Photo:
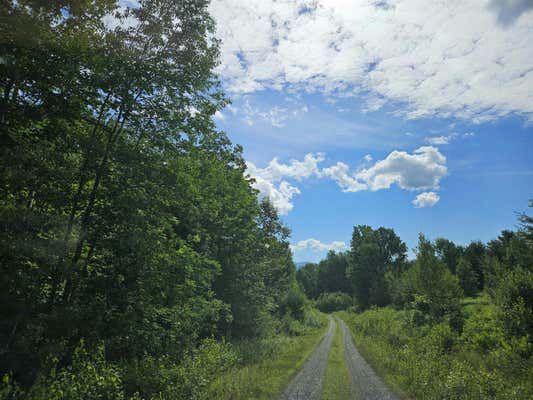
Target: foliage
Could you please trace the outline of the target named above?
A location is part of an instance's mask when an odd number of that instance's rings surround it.
[[[390,303],[390,296],[385,275],[389,271],[400,271],[406,256],[406,246],[392,229],[388,229],[381,227],[375,230],[368,226],[362,225],[354,227],[351,243],[350,256],[350,262],[347,270],[347,274],[353,285],[355,298],[358,305],[363,308],[367,308],[372,305],[385,305]]]
[[[438,322],[445,317],[451,318],[455,327],[461,328],[461,316],[459,304],[462,293],[458,280],[435,255],[434,247],[424,236],[420,235],[416,261],[401,277],[401,291],[402,303],[407,304],[417,312],[415,319],[422,320],[427,317]]]
[[[444,238],[437,238],[435,241],[435,250],[437,255],[441,261],[445,263],[448,268],[452,273],[456,273],[456,268],[458,265],[459,260],[464,250],[461,246],[457,246],[456,244],[449,240]]]
[[[302,288],[306,296],[311,299],[316,299],[320,293],[318,285],[318,274],[319,264],[308,263],[296,271],[296,279]]]
[[[520,362],[520,358],[511,342],[502,342],[502,331],[498,327],[498,322],[493,306],[480,305],[481,309],[469,314],[462,334],[457,333],[446,321],[435,324],[418,325],[413,322],[413,310],[394,310],[390,308],[373,309],[357,315],[342,312],[342,318],[347,321],[357,345],[364,356],[383,377],[390,386],[407,398],[434,399],[525,399],[533,396],[533,387],[530,377],[533,372],[533,364]]]
[[[312,317],[304,317],[304,321],[308,320],[313,322],[312,326],[304,325],[304,334],[296,336],[277,335],[259,338],[241,340],[235,343],[234,348],[237,354],[238,364],[226,373],[216,377],[211,387],[208,399],[228,399],[236,400],[253,399],[264,400],[278,396],[314,350],[324,335],[326,327],[326,318],[322,314],[316,321],[316,311]],[[319,321],[319,326],[314,325]]]
[[[294,281],[291,286],[289,290],[280,307],[281,312],[286,315],[289,315],[293,319],[302,320],[304,316],[305,299],[305,295],[296,281]]]
[[[533,355],[533,271],[517,268],[509,273],[501,282],[496,295],[496,300],[501,309],[501,313],[505,328],[508,334],[515,337],[524,337],[529,344],[528,355]]]
[[[466,296],[474,296],[478,291],[478,287],[479,281],[477,273],[469,261],[465,258],[461,258],[457,266],[457,271],[456,271],[459,283],[464,292]]]
[[[335,292],[331,293],[322,293],[316,302],[316,307],[321,311],[326,313],[330,313],[336,311],[345,310],[353,305],[353,299],[348,295],[344,293],[340,292]]]
[[[351,282],[348,279],[346,275],[349,262],[349,257],[348,253],[329,251],[325,258],[318,265],[318,290],[321,294],[329,292],[342,292],[348,294],[353,294],[353,290]]]
[[[211,339],[207,339],[197,348],[187,355],[178,363],[166,356],[156,358],[148,356],[135,363],[124,366],[124,382],[128,393],[136,393],[142,398],[157,398],[182,400],[204,399],[208,397],[208,392],[214,377],[219,376],[235,365],[237,358],[235,351],[227,344]]]
[[[118,365],[124,366],[127,394],[132,394],[134,370],[151,364],[158,394],[179,390],[193,397],[197,394],[182,389],[193,384],[203,391],[207,374],[186,375],[188,361],[209,373],[218,374],[216,354],[227,354],[205,339],[266,336],[277,331],[283,314],[279,309],[296,278],[288,241],[289,230],[282,224],[273,206],[267,200],[259,202],[239,146],[232,144],[213,122],[213,115],[228,104],[214,70],[218,62],[218,46],[207,0],[169,1],[144,0],[130,9],[110,0],[50,2],[23,0],[3,2],[0,13],[0,110],[0,222],[0,286],[5,289],[0,294],[0,375],[9,374],[22,389],[42,387],[50,390],[80,378],[85,392],[68,395],[89,398],[99,386],[86,384],[90,367],[102,373],[102,383],[119,375]],[[82,339],[90,349],[105,343],[105,358],[76,365],[75,347]],[[109,399],[121,391],[106,382]],[[55,359],[60,361],[55,379],[49,376]],[[292,310],[298,318],[304,318],[301,307]]]
[[[53,368],[48,377],[40,380],[34,385],[26,398],[38,400],[97,400],[103,398],[113,400],[120,400],[124,399],[124,394],[119,370],[115,367],[108,363],[105,359],[103,346],[99,346],[93,351],[86,350],[82,342],[76,349],[73,355],[72,364],[57,371]]]

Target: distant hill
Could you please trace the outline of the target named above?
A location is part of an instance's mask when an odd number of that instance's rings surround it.
[[[304,266],[309,263],[312,263],[308,261],[303,261],[301,262],[295,262],[295,265],[297,269],[298,269]]]

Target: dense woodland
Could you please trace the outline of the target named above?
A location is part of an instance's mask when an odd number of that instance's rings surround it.
[[[349,252],[328,254],[325,260],[296,270],[288,242],[289,232],[268,200],[259,201],[239,146],[232,144],[213,122],[213,115],[229,103],[213,70],[218,62],[218,43],[214,36],[214,24],[207,11],[207,1],[144,0],[138,9],[118,9],[114,0],[0,1],[0,290],[0,399],[214,399],[212,381],[256,357],[274,357],[279,346],[290,344],[299,352],[298,343],[290,340],[325,325],[313,306],[323,311],[375,312],[376,307],[407,313],[410,325],[421,327],[447,326],[451,336],[470,332],[480,352],[507,349],[503,357],[513,357],[507,372],[521,376],[532,369],[533,341],[533,219],[522,214],[518,231],[504,231],[495,241],[460,246],[443,238],[432,242],[421,236],[415,260],[407,260],[407,247],[392,229],[355,226]],[[496,308],[482,328],[471,325],[462,305],[463,298],[483,295]]]
[[[213,37],[214,25],[206,9],[208,1],[141,1],[141,8],[128,10],[127,15],[110,0],[85,1],[69,0],[56,2],[25,0],[1,2],[0,49],[1,54],[0,257],[0,375],[6,375],[0,399],[31,389],[23,398],[60,399],[120,398],[138,393],[145,399],[163,393],[163,398],[193,398],[206,379],[225,359],[224,341],[241,337],[255,337],[271,333],[288,310],[287,302],[295,270],[287,240],[289,232],[267,201],[259,202],[246,172],[240,146],[233,145],[211,120],[214,113],[228,103],[212,70],[218,63],[217,41]],[[136,18],[136,26],[106,27],[103,17],[113,12],[117,21]],[[297,303],[295,315],[303,313]]]

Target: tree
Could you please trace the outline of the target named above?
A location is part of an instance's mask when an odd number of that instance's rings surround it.
[[[466,296],[474,296],[478,291],[479,284],[478,280],[478,276],[476,272],[473,268],[469,261],[464,258],[460,258],[457,268],[457,276],[460,284]]]
[[[354,288],[354,293],[357,304],[362,308],[366,308],[372,305],[387,305],[390,301],[390,294],[387,287],[385,276],[387,271],[399,271],[406,256],[406,246],[392,229],[388,229],[381,227],[375,230],[366,225],[354,226],[351,243],[350,256],[350,262],[347,269],[347,274]]]
[[[353,291],[351,284],[346,275],[349,261],[349,255],[346,253],[336,253],[330,250],[327,254],[325,259],[318,264],[318,289],[319,293],[334,292],[341,292],[352,295]]]
[[[478,282],[477,287],[478,291],[483,290],[484,286],[484,268],[486,252],[485,251],[485,246],[482,242],[478,241],[471,242],[465,249],[463,256],[467,262],[468,262],[478,278]]]
[[[417,256],[414,266],[406,271],[402,276],[405,302],[418,311],[435,321],[439,321],[446,317],[450,317],[453,326],[460,329],[461,323],[460,306],[459,301],[462,296],[462,291],[457,278],[449,271],[443,262],[439,260],[435,253],[435,249],[432,243],[421,234],[419,237],[419,243],[417,249]]]
[[[319,296],[320,292],[318,286],[318,265],[313,263],[308,263],[296,271],[296,278],[298,282],[301,286],[306,296],[311,299],[315,299]]]
[[[440,260],[444,262],[450,271],[450,272],[455,273],[460,258],[463,251],[462,247],[456,245],[451,241],[447,239],[441,238],[437,238],[435,242],[435,249],[438,256]]]
[[[213,122],[213,114],[228,103],[213,71],[218,62],[218,42],[213,38],[214,24],[208,10],[208,1],[144,0],[134,7],[122,7],[110,0],[48,2],[23,0],[2,2],[0,9],[0,113],[0,283],[5,290],[0,294],[0,376],[11,370],[16,381],[28,387],[38,374],[45,376],[52,359],[60,360],[60,368],[69,363],[81,339],[89,350],[104,342],[106,362],[120,361],[126,367],[164,358],[166,363],[179,363],[208,337],[230,335],[260,335],[266,322],[279,316],[278,306],[294,282],[294,267],[287,239],[289,232],[269,202],[259,203],[239,147],[232,144]]]

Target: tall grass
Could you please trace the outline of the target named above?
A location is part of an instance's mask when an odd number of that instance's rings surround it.
[[[303,323],[295,321],[285,321],[286,326],[286,333],[260,339],[241,341],[233,345],[239,361],[235,367],[225,374],[217,378],[212,385],[209,398],[229,400],[254,399],[254,400],[267,399],[280,394],[314,350],[326,332],[327,318],[313,310],[307,310]]]
[[[341,313],[342,317],[349,325],[353,338],[361,352],[385,380],[406,398],[423,399],[446,399],[483,400],[487,399],[516,400],[533,399],[533,359],[521,357],[520,344],[506,339],[494,307],[484,299],[467,301],[462,304],[467,316],[462,333],[455,332],[446,322],[432,325],[418,325],[413,322],[412,312],[404,310],[399,311],[391,308],[372,309],[360,314]]]

